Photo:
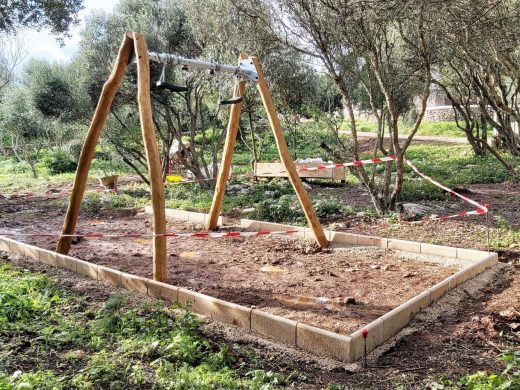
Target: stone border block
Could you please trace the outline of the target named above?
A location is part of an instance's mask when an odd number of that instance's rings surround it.
[[[56,265],[57,267],[67,269],[76,272],[77,267],[76,260],[74,257],[69,256],[60,254],[56,254]]]
[[[178,293],[178,303],[183,307],[187,306],[190,301],[191,303],[191,310],[196,313],[201,314],[208,317],[211,317],[213,309],[213,305],[215,298],[199,293],[183,288],[179,288]]]
[[[240,222],[240,227],[246,229],[257,231],[261,230],[261,223],[258,221],[251,220],[245,219],[241,219]]]
[[[6,239],[8,238],[2,237],[0,235],[0,251],[10,251],[10,241],[12,240]]]
[[[388,242],[388,249],[400,250],[403,251],[415,253],[421,253],[421,243],[417,242],[402,240],[393,239],[389,239]]]
[[[147,279],[142,277],[122,272],[121,275],[121,281],[122,287],[126,288],[126,289],[147,295],[148,291]]]
[[[394,309],[381,317],[380,318],[383,323],[383,330],[382,334],[383,340],[387,339],[398,333],[402,329],[408,325],[413,316],[431,304],[431,296],[430,291],[427,290]]]
[[[251,316],[251,331],[258,334],[265,336],[292,346],[296,346],[296,331],[297,323],[289,319],[271,314],[257,309],[252,309]]]
[[[465,269],[466,271],[467,276],[467,280],[468,280],[474,277],[483,272],[488,268],[498,263],[498,255],[496,254],[490,254],[482,260],[476,263]]]
[[[445,257],[456,258],[457,256],[457,248],[450,247],[423,243],[420,243],[420,253],[425,254]]]
[[[178,293],[179,287],[174,286],[164,283],[150,279],[146,279],[147,289],[147,294],[152,297],[161,299],[167,301],[174,302],[178,302]]]
[[[9,250],[14,253],[19,255],[24,256],[25,248],[25,243],[13,240],[10,240],[9,245]]]
[[[283,225],[279,223],[263,222],[262,220],[261,225],[261,229],[262,231],[266,231],[273,232],[280,231],[284,230],[282,226],[284,226]]]
[[[439,299],[445,295],[450,290],[449,281],[447,280],[443,280],[427,290],[428,291],[430,292],[430,301],[433,302],[437,301]]]
[[[449,289],[451,290],[459,285],[463,283],[467,280],[467,268],[465,268],[452,275],[445,280],[449,281]]]
[[[342,335],[321,329],[301,323],[297,323],[296,330],[296,345],[300,348],[315,353],[343,361],[350,361],[351,357],[351,338],[347,336]]]
[[[76,272],[92,278],[93,279],[98,279],[98,266],[99,265],[88,262],[76,259]]]
[[[368,353],[384,342],[383,333],[384,326],[381,318],[379,318],[360,329],[350,335],[351,337],[349,363],[362,358],[365,352],[365,340],[362,334],[363,329],[364,330],[368,331],[366,342],[366,349]]]
[[[42,250],[41,248],[31,245],[25,245],[25,247],[24,256],[29,257],[35,260],[40,261],[40,254]]]
[[[198,223],[205,223],[208,214],[204,213],[193,212],[182,210],[165,208],[165,214],[167,218],[178,219],[176,220],[188,221]],[[150,206],[145,206],[144,211],[148,214],[152,214],[154,209]],[[217,225],[223,226],[224,222],[224,218],[220,215],[217,220]]]
[[[188,212],[188,221],[196,223],[200,223],[204,224],[206,220],[207,215],[202,213],[190,212]],[[222,225],[222,221],[218,221],[217,223],[218,225]]]
[[[110,284],[117,286],[122,286],[122,280],[121,276],[122,272],[104,266],[98,265],[97,270],[98,280],[104,281]]]
[[[342,244],[353,245],[357,245],[358,243],[358,235],[349,233],[341,232],[334,232],[331,236],[331,240],[329,240],[333,243]]]
[[[214,299],[212,309],[211,318],[224,323],[230,324],[246,329],[250,332],[251,326],[251,313],[252,309],[244,306],[229,302],[218,299]]]
[[[43,248],[40,252],[39,261],[45,264],[57,267],[57,254],[54,252],[47,250],[43,250]]]
[[[307,233],[308,235],[311,229],[307,228],[306,228],[288,225],[280,224],[280,231],[292,231],[296,230],[299,232],[293,233],[290,235],[284,237],[288,238],[300,238],[305,239]]]
[[[487,252],[476,250],[469,249],[457,248],[457,258],[464,260],[473,260],[477,261],[482,259],[489,255],[489,253]]]
[[[378,247],[387,248],[388,246],[388,239],[379,237],[372,236],[358,235],[357,240],[357,244],[361,246],[374,246]]]
[[[165,208],[165,215],[167,218],[171,218],[175,219],[188,221],[188,212],[183,210]],[[148,214],[153,214],[153,207],[151,206],[145,206],[144,211]]]

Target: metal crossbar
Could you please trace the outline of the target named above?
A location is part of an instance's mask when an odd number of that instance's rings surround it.
[[[151,61],[167,64],[184,66],[188,68],[211,70],[217,72],[228,73],[247,81],[258,81],[258,75],[252,61],[248,59],[241,61],[238,66],[219,64],[221,63],[190,59],[173,54],[166,53],[148,52],[150,62]]]

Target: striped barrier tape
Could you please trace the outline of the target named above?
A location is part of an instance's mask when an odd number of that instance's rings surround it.
[[[271,232],[267,231],[247,232],[206,232],[184,233],[169,232],[156,234],[150,233],[129,233],[117,234],[97,232],[72,234],[50,233],[18,233],[0,232],[0,236],[11,237],[66,237],[89,238],[144,238],[167,237],[173,237],[171,238],[181,237],[212,238],[250,237],[261,236],[272,236],[289,235],[301,232],[300,230],[290,230],[288,231],[279,231]]]
[[[422,178],[445,191],[450,194],[458,197],[468,203],[473,205],[477,207],[477,211],[483,211],[478,214],[485,214],[489,212],[489,205],[483,205],[471,199],[466,197],[447,187],[421,172],[418,169],[410,160],[404,159],[409,167]],[[457,214],[457,216],[461,216],[474,215],[476,211],[464,212]]]
[[[358,160],[350,162],[344,163],[334,163],[325,165],[321,165],[314,167],[300,167],[297,171],[315,171],[336,168],[359,166],[371,164],[377,164],[382,162],[391,161],[395,161],[398,157],[395,155],[390,155],[390,156],[378,158],[374,158],[365,160]]]
[[[407,222],[410,224],[421,224],[425,222],[433,222],[438,221],[442,222],[447,220],[474,215],[482,215],[487,213],[482,209],[478,209],[472,211],[460,212],[455,214],[444,216],[432,216],[429,218],[425,219],[421,221],[411,222]],[[489,204],[485,206],[489,208]]]

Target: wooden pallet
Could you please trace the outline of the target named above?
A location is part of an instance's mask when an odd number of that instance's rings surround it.
[[[295,163],[298,174],[300,178],[309,178],[316,179],[335,180],[345,182],[345,168],[331,168],[314,171],[301,171],[300,168],[305,167],[315,167],[324,164],[322,163]],[[254,170],[254,178],[265,178],[288,177],[288,175],[282,163],[256,163]]]

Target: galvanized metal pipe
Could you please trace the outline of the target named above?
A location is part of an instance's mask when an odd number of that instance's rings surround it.
[[[226,65],[215,62],[210,62],[191,59],[172,54],[165,53],[149,52],[149,59],[156,62],[174,65],[180,65],[189,68],[211,70],[218,72],[231,74],[244,80],[253,81],[258,81],[258,75],[252,61],[248,59],[241,61],[239,66]]]

